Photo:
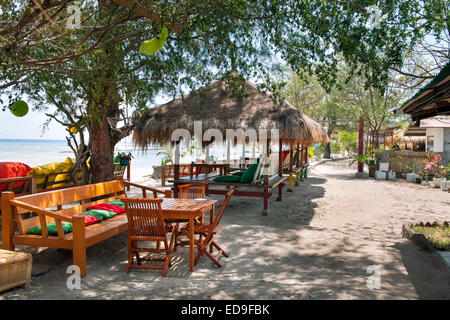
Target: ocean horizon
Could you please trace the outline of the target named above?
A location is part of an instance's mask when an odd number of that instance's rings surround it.
[[[67,144],[67,140],[45,139],[0,139],[0,162],[21,162],[33,167],[50,163],[65,161],[66,157],[75,158],[73,152]],[[158,150],[150,150],[143,152],[136,149],[133,144],[127,141],[121,141],[116,145],[115,152],[131,152],[133,156],[131,164],[131,181],[141,181],[145,179],[145,176],[153,173],[153,166],[161,164],[162,156],[157,155]]]
[[[74,158],[73,152],[67,144],[67,140],[45,139],[0,139],[0,162],[21,162],[33,167],[56,162],[61,162],[65,161],[67,157]],[[137,182],[145,180],[145,176],[153,174],[153,166],[157,166],[161,164],[163,156],[156,154],[160,151],[153,149],[145,151],[140,150],[134,146],[131,141],[123,140],[115,146],[115,155],[119,152],[130,152],[134,158],[131,161],[131,180]],[[210,154],[215,156],[219,159],[225,159],[226,149],[221,147],[211,148]],[[189,163],[195,159],[204,157],[204,153],[200,153],[195,156],[187,155],[180,160],[185,163]],[[242,148],[238,148],[233,151],[231,156],[235,159],[240,157]]]

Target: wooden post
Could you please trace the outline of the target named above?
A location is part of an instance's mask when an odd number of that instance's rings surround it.
[[[226,160],[229,167],[230,164],[231,158],[231,143],[229,139],[226,141],[227,147],[227,151],[226,158],[227,156]]]
[[[14,234],[14,214],[9,201],[14,198],[14,192],[2,192],[1,197],[2,222],[2,249],[14,251],[14,246],[12,242],[12,237]]]
[[[245,168],[245,141],[244,139],[242,146],[242,159],[243,161],[242,168]]]
[[[128,163],[126,171],[127,171],[127,179],[130,183],[131,181],[131,172],[130,174],[131,166],[131,160],[130,163]],[[130,191],[131,187],[130,185],[127,185],[127,191]]]
[[[282,148],[283,144],[282,145],[282,140],[280,137],[279,142],[279,164],[278,173],[280,177],[282,176],[283,172],[283,165],[282,152],[283,152]]]
[[[299,186],[300,178],[300,169],[299,171],[300,165],[300,154],[301,156],[300,149],[300,144],[297,144],[297,150],[296,152],[297,156],[296,163],[296,173],[295,186]]]
[[[289,155],[290,159],[289,164],[289,179],[288,177],[289,182],[289,186],[287,190],[287,192],[293,192],[293,155],[294,150],[293,149],[293,145],[291,142],[290,146],[290,150]]]
[[[282,177],[283,171],[283,162],[282,155],[283,151],[282,149],[283,143],[282,145],[282,140],[280,137],[279,142],[279,162],[278,173],[279,177]],[[276,200],[277,201],[281,201],[282,199],[281,188],[279,188],[278,191],[278,196]]]
[[[37,180],[35,176],[32,176],[31,181],[31,192],[32,194],[37,193]]]
[[[270,150],[270,146],[269,137],[267,137],[266,144],[266,157],[264,165],[264,184],[268,185],[269,181],[269,164]],[[263,201],[263,215],[268,215],[269,209],[269,188],[265,186],[264,190]]]
[[[82,278],[86,276],[87,271],[86,264],[86,243],[85,224],[85,220],[83,216],[74,215],[72,216],[73,220],[73,264],[79,266],[81,274],[80,275]]]
[[[209,162],[209,154],[210,150],[209,145],[208,143],[205,148],[206,148],[205,153],[205,163],[208,164]]]
[[[363,117],[360,117],[359,124],[358,143],[358,155],[362,156],[363,154],[363,135],[364,121]],[[363,163],[358,162],[358,173],[362,173],[363,171]]]
[[[179,147],[180,149],[179,143],[181,142],[177,141],[176,140],[175,155],[174,174],[174,198],[178,198],[178,181],[180,177],[179,175],[180,165],[179,167],[180,157],[180,152]]]

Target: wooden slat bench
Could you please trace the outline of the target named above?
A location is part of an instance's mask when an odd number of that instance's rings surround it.
[[[21,245],[69,249],[73,250],[73,264],[80,267],[82,277],[86,277],[86,248],[97,243],[126,231],[128,227],[126,214],[119,214],[112,218],[89,226],[85,226],[84,217],[79,214],[86,212],[86,208],[95,204],[107,202],[119,198],[126,197],[125,187],[129,185],[141,188],[145,196],[147,191],[152,192],[155,198],[161,193],[166,197],[171,197],[171,190],[164,191],[123,181],[123,176],[118,176],[117,180],[106,182],[16,197],[14,192],[3,192],[1,197],[2,219],[2,249],[14,251],[15,245]],[[47,223],[56,222],[58,236],[48,236]],[[33,227],[41,225],[42,235],[35,235],[27,234],[26,231]],[[70,222],[73,226],[73,232],[64,234],[62,222]],[[26,218],[31,212],[38,216]],[[62,207],[70,203],[72,207],[64,208]],[[15,223],[17,223],[18,232],[15,232]]]

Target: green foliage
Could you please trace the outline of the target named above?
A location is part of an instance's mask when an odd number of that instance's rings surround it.
[[[317,81],[329,91],[342,80],[338,70],[339,63],[345,61],[348,66],[348,76],[360,76],[369,87],[384,88],[391,67],[401,67],[404,59],[414,46],[430,33],[438,40],[448,31],[448,5],[446,1],[434,0],[421,1],[417,0],[379,1],[377,5],[383,18],[377,29],[367,25],[373,15],[368,8],[373,5],[374,1],[290,0],[257,1],[241,0],[206,1],[188,0],[162,1],[139,1],[139,5],[145,7],[155,15],[156,19],[138,18],[127,9],[112,2],[88,0],[81,3],[82,28],[72,30],[64,28],[69,17],[58,1],[44,1],[43,5],[56,24],[56,29],[40,14],[30,16],[29,12],[39,12],[31,1],[11,1],[1,0],[0,5],[1,24],[0,29],[1,72],[4,76],[4,81],[14,85],[25,76],[39,71],[65,73],[80,70],[96,70],[78,65],[75,61],[86,54],[93,55],[92,59],[101,62],[101,55],[96,56],[98,50],[115,47],[133,64],[143,59],[156,73],[150,81],[160,82],[163,74],[165,85],[176,85],[175,92],[183,85],[194,89],[207,80],[223,76],[234,67],[247,78],[258,75],[269,81],[276,61],[275,54],[302,78],[314,74]],[[182,28],[182,33],[169,32],[166,43],[159,56],[141,57],[136,54],[139,46],[152,35],[158,35],[163,25],[176,25]],[[158,72],[158,66],[175,72]],[[273,90],[277,85],[272,82],[265,87]],[[100,65],[105,66],[112,60],[108,59]],[[35,68],[28,68],[33,61]],[[25,22],[19,23],[26,14]]]
[[[349,155],[351,152],[355,152],[357,151],[358,143],[358,132],[351,132],[343,130],[339,132],[339,140],[342,144],[344,148],[347,152]]]
[[[331,142],[331,149],[332,153],[337,154],[339,154],[341,152],[342,148],[339,142],[335,141],[333,142]]]
[[[148,55],[152,55],[161,50],[165,43],[167,39],[168,35],[168,30],[166,26],[165,26],[157,37],[155,37],[149,40],[144,41],[141,45],[139,51]]]
[[[163,155],[162,156],[161,165],[172,164],[173,164],[173,161],[175,153],[175,149],[173,146],[169,145],[163,145],[161,151],[158,151],[157,156]]]
[[[422,233],[431,244],[440,250],[446,251],[450,251],[450,228],[447,222],[446,224],[442,225],[437,224],[428,226],[422,225],[417,225],[412,228],[415,233]]]
[[[355,154],[352,157],[352,161],[350,162],[350,166],[354,164],[356,162],[363,164],[370,158],[370,155],[368,154],[363,155]]]
[[[116,155],[117,160],[126,161],[130,161],[133,157],[131,153],[119,152],[118,151],[117,157]]]

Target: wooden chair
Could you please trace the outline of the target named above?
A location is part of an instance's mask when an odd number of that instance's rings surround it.
[[[205,198],[207,182],[200,182],[198,183],[186,184],[178,186],[178,199],[188,199],[192,200],[194,199]],[[184,241],[179,238],[183,235],[179,229],[179,221],[165,221],[168,223],[176,223],[176,234],[175,245],[174,252],[178,248],[176,247],[189,244],[189,241]],[[201,219],[196,218],[194,223],[199,223],[203,224],[203,215]],[[188,225],[184,226],[185,227]]]
[[[175,226],[167,226],[163,220],[161,207],[162,199],[137,199],[125,198],[121,201],[124,201],[128,220],[128,262],[126,272],[128,273],[130,268],[163,269],[163,277],[166,276],[168,267],[171,265],[170,260],[170,256],[173,249],[175,233]],[[164,248],[160,249],[158,244],[157,249],[151,248],[138,248],[137,241],[155,241],[158,243],[163,242]],[[141,258],[138,252],[165,253],[166,258]],[[164,262],[164,265],[142,265],[140,261],[157,261]],[[169,244],[167,240],[167,235],[168,231],[172,233]],[[137,265],[133,265],[134,255],[136,255]]]
[[[195,243],[198,247],[198,251],[194,261],[194,265],[198,263],[199,258],[204,254],[215,264],[219,267],[222,267],[218,260],[223,255],[228,258],[228,254],[214,241],[213,237],[219,232],[221,228],[219,225],[221,219],[224,213],[230,199],[235,190],[234,188],[228,191],[222,204],[212,224],[199,224],[195,225],[194,229],[194,233],[203,236],[205,240],[196,240],[195,238]],[[186,236],[188,233],[188,228],[184,227],[183,226],[182,231]],[[218,250],[218,254],[215,256],[212,255],[213,251],[213,247]],[[210,252],[208,252],[208,248],[210,248]]]
[[[186,184],[178,186],[179,194],[178,198],[183,199],[190,199],[205,198],[205,194],[206,190],[207,182],[200,182],[198,183]]]

